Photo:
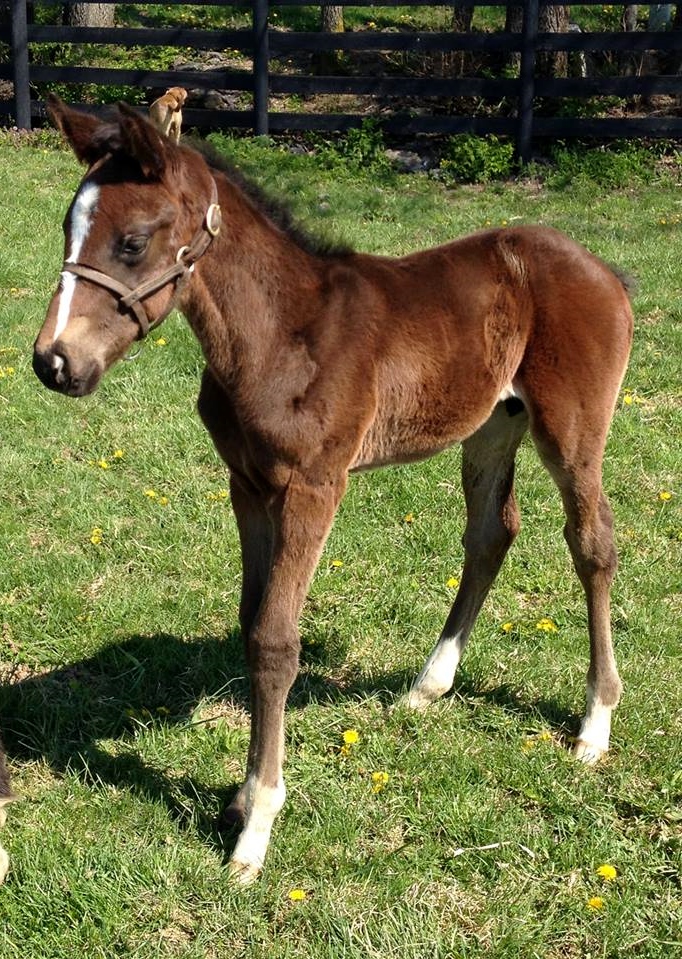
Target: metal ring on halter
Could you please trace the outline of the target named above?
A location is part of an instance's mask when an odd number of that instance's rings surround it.
[[[180,262],[185,253],[190,250],[189,246],[182,246],[178,251],[176,258],[176,262]],[[188,268],[188,272],[193,273],[195,264],[193,262]]]
[[[220,231],[222,220],[221,209],[219,203],[211,203],[207,211],[205,221],[206,229],[212,237],[216,237]]]

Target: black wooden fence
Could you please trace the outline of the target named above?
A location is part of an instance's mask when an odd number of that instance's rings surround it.
[[[197,88],[248,92],[253,96],[249,110],[185,110],[185,124],[202,128],[246,128],[260,134],[299,130],[345,130],[362,122],[361,114],[290,112],[272,111],[272,95],[351,94],[402,100],[408,98],[481,99],[514,105],[505,115],[413,111],[381,113],[382,126],[388,134],[453,133],[499,134],[514,137],[520,160],[529,158],[533,137],[682,137],[682,109],[674,115],[646,115],[598,118],[538,114],[537,105],[541,98],[561,100],[609,96],[628,98],[667,94],[682,100],[682,74],[547,78],[536,76],[537,53],[566,51],[574,56],[606,51],[643,56],[649,52],[682,53],[682,31],[657,32],[541,33],[537,30],[540,0],[524,0],[521,32],[385,32],[364,30],[332,34],[274,29],[270,20],[273,8],[285,6],[312,6],[305,0],[261,0],[231,5],[251,12],[251,28],[235,30],[212,30],[185,28],[94,28],[39,25],[28,23],[26,0],[11,0],[11,29],[0,30],[0,41],[10,45],[11,62],[0,65],[0,78],[14,81],[14,100],[0,102],[0,116],[27,130],[34,119],[44,119],[43,101],[31,98],[33,85],[58,83],[124,85],[153,89],[174,85]],[[323,76],[272,71],[271,60],[305,52],[318,53],[332,51],[404,51],[519,55],[518,77],[483,77]],[[191,47],[198,50],[237,49],[252,59],[252,70],[165,71],[48,66],[33,62],[32,49],[36,44],[113,44],[119,47],[150,46]],[[395,0],[332,0],[337,5],[360,7],[396,6]],[[412,0],[412,6],[472,6],[471,0]],[[193,0],[193,5],[226,6],[221,0]],[[474,5],[507,7],[498,0],[478,0]],[[163,6],[184,6],[188,0],[166,0]],[[583,6],[601,6],[601,0],[586,0]]]

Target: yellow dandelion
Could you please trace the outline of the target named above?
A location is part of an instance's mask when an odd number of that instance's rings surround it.
[[[101,458],[101,459],[97,461],[97,466],[101,467],[100,468],[105,470],[109,468],[109,464],[107,460],[103,458]]]
[[[150,499],[154,499],[158,497],[158,495],[156,491],[152,489],[147,489],[144,491],[144,495]]]
[[[509,621],[502,624],[501,628],[503,632],[507,633],[511,632],[514,627],[514,623],[511,621]]]
[[[343,561],[339,559],[335,559],[331,560],[330,565],[333,568],[338,569],[343,567]]]
[[[167,345],[167,340],[163,337],[159,337],[154,341],[155,345],[161,347]]]
[[[304,889],[298,888],[292,888],[289,893],[289,897],[290,901],[295,902],[300,902],[304,901],[307,897],[307,893]]]
[[[544,730],[538,734],[538,740],[545,742],[550,741],[552,738],[550,731]]]
[[[158,498],[159,505],[164,506],[165,506],[169,503],[169,499],[167,496],[163,495]]]
[[[549,618],[545,617],[536,623],[536,628],[541,631],[550,632],[558,632],[558,627],[554,621]]]
[[[93,528],[91,532],[90,538],[90,542],[94,545],[100,545],[102,542],[102,538],[103,532],[101,528]]]
[[[658,495],[659,500],[665,502],[671,499],[673,495],[671,491],[665,490],[661,490]]]
[[[359,740],[359,734],[357,730],[353,729],[348,729],[343,732],[342,737],[345,745],[349,746],[356,744]]]
[[[445,584],[447,588],[457,588],[459,585],[459,580],[455,577],[449,577]]]
[[[607,881],[612,881],[616,879],[617,875],[617,871],[615,867],[609,864],[602,864],[597,868],[596,873],[602,878]]]
[[[414,517],[413,513],[410,512],[405,515],[403,519],[405,523],[410,524],[414,522]]]
[[[374,793],[378,793],[385,787],[389,780],[389,774],[384,771],[374,771],[371,776],[372,784],[372,789]]]
[[[124,450],[120,449],[116,449],[113,453],[113,458],[117,460],[123,459],[124,455]]]
[[[536,745],[536,741],[532,737],[528,737],[522,742],[521,749],[525,752],[529,752],[534,749]]]
[[[587,907],[593,911],[597,911],[603,909],[605,903],[603,898],[599,896],[594,896],[587,900]]]
[[[633,396],[630,392],[626,392],[623,398],[623,402],[624,404],[629,406],[633,404],[634,400]]]

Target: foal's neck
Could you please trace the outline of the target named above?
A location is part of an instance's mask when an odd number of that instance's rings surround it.
[[[310,310],[319,290],[321,269],[319,261],[304,250],[276,225],[224,174],[213,171],[222,213],[222,228],[207,253],[198,263],[182,303],[183,311],[199,340],[209,365],[225,385],[236,377],[261,376],[274,354],[286,349],[293,333],[306,323],[304,314]]]

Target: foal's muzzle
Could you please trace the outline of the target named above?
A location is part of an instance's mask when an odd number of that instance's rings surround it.
[[[44,385],[51,390],[75,397],[83,396],[93,391],[99,381],[102,372],[98,364],[94,362],[90,363],[76,374],[72,369],[67,356],[51,349],[44,351],[34,348],[33,361],[33,370]]]

